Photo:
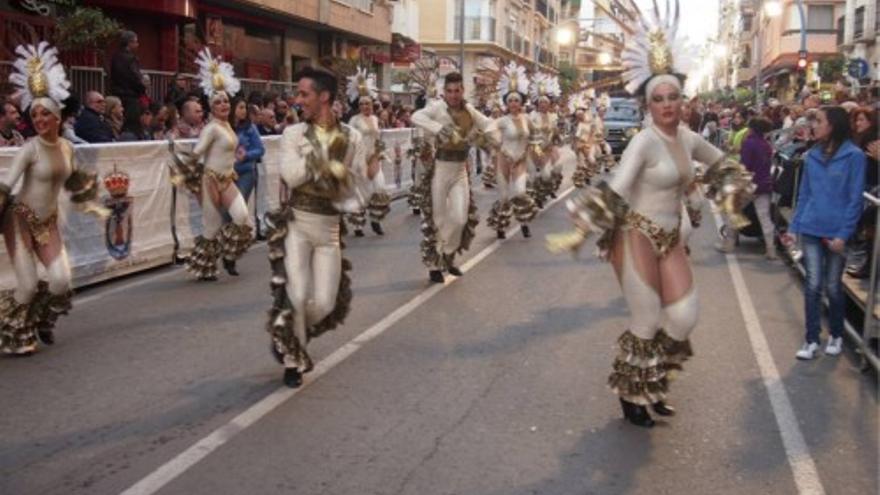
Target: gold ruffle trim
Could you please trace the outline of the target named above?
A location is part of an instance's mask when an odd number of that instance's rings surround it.
[[[669,382],[667,377],[666,358],[665,350],[662,344],[655,339],[651,340],[642,339],[633,335],[630,331],[626,331],[618,340],[619,351],[612,366],[612,372],[608,379],[608,384],[612,391],[628,402],[644,405],[648,405],[665,400],[669,387]]]
[[[496,231],[505,231],[510,225],[513,212],[511,203],[508,201],[497,200],[493,205],[491,210],[487,219],[487,225],[492,229]]]
[[[254,239],[253,230],[249,225],[239,225],[232,223],[226,223],[221,229],[219,233],[219,237],[222,247],[223,257],[228,260],[236,260],[242,256],[252,244]]]
[[[199,279],[207,279],[216,277],[218,273],[217,266],[217,261],[223,253],[223,246],[219,239],[207,239],[202,236],[198,236],[195,240],[195,245],[186,260],[185,265],[187,271],[193,274]]]
[[[527,194],[522,194],[511,199],[510,203],[511,203],[514,215],[519,223],[524,224],[531,222],[536,216],[539,210],[533,198]]]
[[[22,354],[32,352],[37,348],[37,331],[50,331],[54,328],[59,317],[67,314],[72,307],[72,292],[58,295],[50,294],[46,281],[40,281],[35,296],[29,303],[21,304],[14,299],[12,290],[3,291],[0,295],[0,351],[9,354]]]
[[[381,222],[387,215],[390,211],[391,196],[385,192],[377,192],[370,197],[367,207],[371,221]]]

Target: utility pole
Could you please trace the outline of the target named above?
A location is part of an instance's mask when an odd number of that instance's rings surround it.
[[[460,35],[459,52],[459,71],[463,76],[464,70],[464,50],[465,28],[465,4],[466,0],[459,0],[460,3],[459,8],[459,31]]]

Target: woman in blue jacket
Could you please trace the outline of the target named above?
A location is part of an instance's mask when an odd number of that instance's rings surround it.
[[[246,205],[257,181],[257,162],[261,159],[265,152],[257,127],[250,121],[246,100],[242,96],[237,96],[232,101],[229,119],[232,127],[236,132],[239,144],[236,150],[234,169],[237,175],[236,184]],[[234,262],[227,263],[226,270],[231,275],[238,275]]]
[[[825,349],[827,356],[841,353],[845,302],[842,281],[845,264],[845,245],[856,229],[862,210],[866,159],[864,152],[849,139],[851,130],[847,112],[842,107],[824,107],[817,112],[813,127],[816,144],[806,155],[795,213],[787,235],[786,243],[794,242],[793,234],[799,234],[803,249],[807,278],[805,292],[806,343],[796,354],[797,359],[807,360],[816,357],[820,344],[821,300],[823,287],[829,300],[829,312],[828,317],[831,336]]]

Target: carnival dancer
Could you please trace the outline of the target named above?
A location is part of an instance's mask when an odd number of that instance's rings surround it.
[[[527,191],[528,173],[527,164],[530,143],[534,146],[540,146],[541,142],[533,140],[529,118],[523,111],[524,92],[528,90],[529,82],[523,67],[511,61],[504,69],[498,84],[498,91],[508,109],[508,114],[496,121],[496,139],[500,141],[500,147],[496,152],[498,156],[497,184],[500,198],[493,204],[487,223],[494,230],[499,239],[504,239],[512,216],[519,221],[522,234],[527,238],[531,236],[528,223],[537,215],[538,208],[533,198]]]
[[[534,182],[535,200],[540,209],[548,198],[555,198],[557,189],[561,183],[562,177],[558,146],[560,141],[557,131],[557,114],[551,111],[552,99],[558,98],[561,93],[557,78],[540,72],[533,77],[530,89],[531,98],[535,101],[536,109],[529,114],[530,127],[535,134],[535,144],[531,150],[530,157],[536,171],[536,176]]]
[[[613,177],[568,203],[576,228],[572,233],[548,237],[548,245],[553,251],[577,250],[592,231],[602,233],[598,246],[614,268],[631,314],[630,328],[618,339],[619,349],[608,383],[619,398],[625,418],[635,425],[650,427],[654,424],[646,406],[651,406],[658,415],[671,416],[675,411],[666,401],[671,375],[692,354],[689,336],[697,322],[698,304],[692,274],[682,241],[682,205],[696,185],[693,159],[709,165],[701,180],[706,183],[709,197],[719,202],[725,212],[743,218],[736,212],[747,202],[752,187],[749,174],[741,165],[724,161],[724,153],[690,130],[679,127],[681,111],[682,74],[686,73],[680,41],[675,38],[679,15],[678,1],[676,0],[674,17],[663,19],[656,9],[651,24],[639,12],[640,22],[624,24],[627,33],[623,58],[628,92],[645,96],[654,124],[636,135],[627,147]]]
[[[69,95],[70,84],[58,59],[58,50],[44,41],[36,45],[17,46],[16,52],[18,56],[9,79],[16,88],[16,98],[20,98],[22,107],[28,110],[37,135],[22,145],[15,155],[8,173],[0,185],[0,206],[4,239],[16,279],[16,289],[0,292],[0,351],[9,354],[27,355],[36,351],[39,342],[48,346],[54,343],[54,328],[58,318],[71,310],[71,272],[58,224],[58,196],[62,187],[69,192],[71,201],[82,211],[106,217],[109,212],[96,202],[98,186],[95,175],[78,169],[74,162],[74,150],[71,142],[60,136],[62,103]],[[38,263],[45,269],[48,281],[39,280]],[[12,196],[12,190],[20,180],[22,185],[17,194]]]
[[[358,171],[365,169],[367,152],[359,131],[338,121],[331,108],[338,89],[337,77],[327,72],[306,67],[293,78],[298,81],[296,101],[301,106],[305,122],[286,127],[281,139],[281,177],[291,194],[280,208],[267,214],[269,257],[272,272],[271,285],[273,301],[267,326],[272,338],[271,352],[285,368],[283,380],[288,387],[298,387],[302,382],[302,374],[311,370],[314,364],[307,351],[309,341],[341,324],[349,311],[352,296],[350,275],[351,263],[342,256],[341,213],[363,209],[362,190],[367,185],[359,183]]]
[[[605,124],[605,116],[611,103],[609,93],[604,93],[597,99],[596,106],[596,114],[593,120],[594,127],[593,131],[594,141],[594,153],[597,157],[596,162],[601,165],[602,170],[606,173],[610,171],[614,164],[614,157],[612,149],[606,139]]]
[[[484,146],[494,128],[494,122],[465,101],[462,77],[460,73],[453,72],[444,77],[444,101],[434,101],[412,115],[412,123],[438,139],[434,164],[427,164],[423,177],[425,196],[422,208],[422,226],[423,240],[421,244],[422,258],[429,270],[430,281],[437,283],[444,283],[443,270],[456,277],[463,274],[454,262],[454,257],[468,249],[473,238],[478,220],[476,206],[472,196],[466,163],[469,148],[472,144]]]
[[[346,92],[349,100],[358,102],[359,112],[349,120],[349,125],[360,132],[366,151],[366,169],[357,173],[366,176],[368,185],[366,192],[367,202],[365,209],[346,216],[347,220],[353,225],[355,236],[362,237],[367,214],[369,213],[371,229],[378,235],[384,235],[381,221],[389,214],[391,198],[386,190],[384,176],[381,165],[385,157],[385,145],[381,139],[378,119],[374,114],[374,99],[378,94],[374,74],[367,74],[366,69],[360,69],[357,73],[349,77]]]
[[[498,153],[493,150],[487,150],[486,154],[488,158],[485,166],[481,175],[482,186],[486,189],[494,189],[497,185],[497,180],[496,176],[498,167],[497,163],[498,159]],[[500,104],[493,104],[490,113],[490,117],[494,122],[504,116],[504,111]]]
[[[577,160],[576,168],[572,176],[572,181],[574,186],[581,189],[591,184],[591,179],[595,174],[596,164],[593,144],[595,135],[591,112],[587,100],[582,97],[575,100],[576,109],[574,113],[576,120],[572,144]]]
[[[169,143],[172,154],[172,180],[176,185],[184,187],[199,200],[202,211],[203,230],[202,235],[196,238],[195,245],[186,260],[186,269],[202,281],[217,281],[217,260],[222,257],[224,268],[230,276],[239,276],[235,261],[244,254],[253,241],[253,230],[245,201],[236,185],[237,175],[234,168],[238,143],[238,136],[229,123],[230,99],[240,90],[240,82],[235,78],[232,65],[214,58],[208,48],[204,48],[195,60],[199,68],[200,84],[210,103],[212,118],[200,133],[199,138],[191,153],[175,152],[173,140]],[[224,213],[230,218],[231,222],[224,223]]]

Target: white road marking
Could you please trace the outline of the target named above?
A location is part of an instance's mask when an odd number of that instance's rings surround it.
[[[736,254],[726,254],[727,262],[752,349],[769,396],[773,412],[780,432],[787,457],[799,495],[824,495],[825,491],[820,479],[815,463],[806,444],[791,403],[774,361],[757,313],[749,293]],[[722,224],[721,215],[714,213],[716,224],[720,228]]]
[[[445,288],[458,280],[454,277],[447,277],[445,284],[432,285],[316,364],[314,369],[305,376],[304,382],[298,389],[292,389],[282,386],[240,414],[161,466],[126,490],[120,495],[152,495],[226,443],[236,435],[254,424],[266,415],[299,393],[371,341],[379,336]],[[498,249],[505,240],[496,240],[462,265],[460,268],[465,274]],[[574,188],[569,188],[549,203],[538,213],[541,215],[556,203],[565,198]],[[508,233],[511,238],[518,228],[510,228]]]

